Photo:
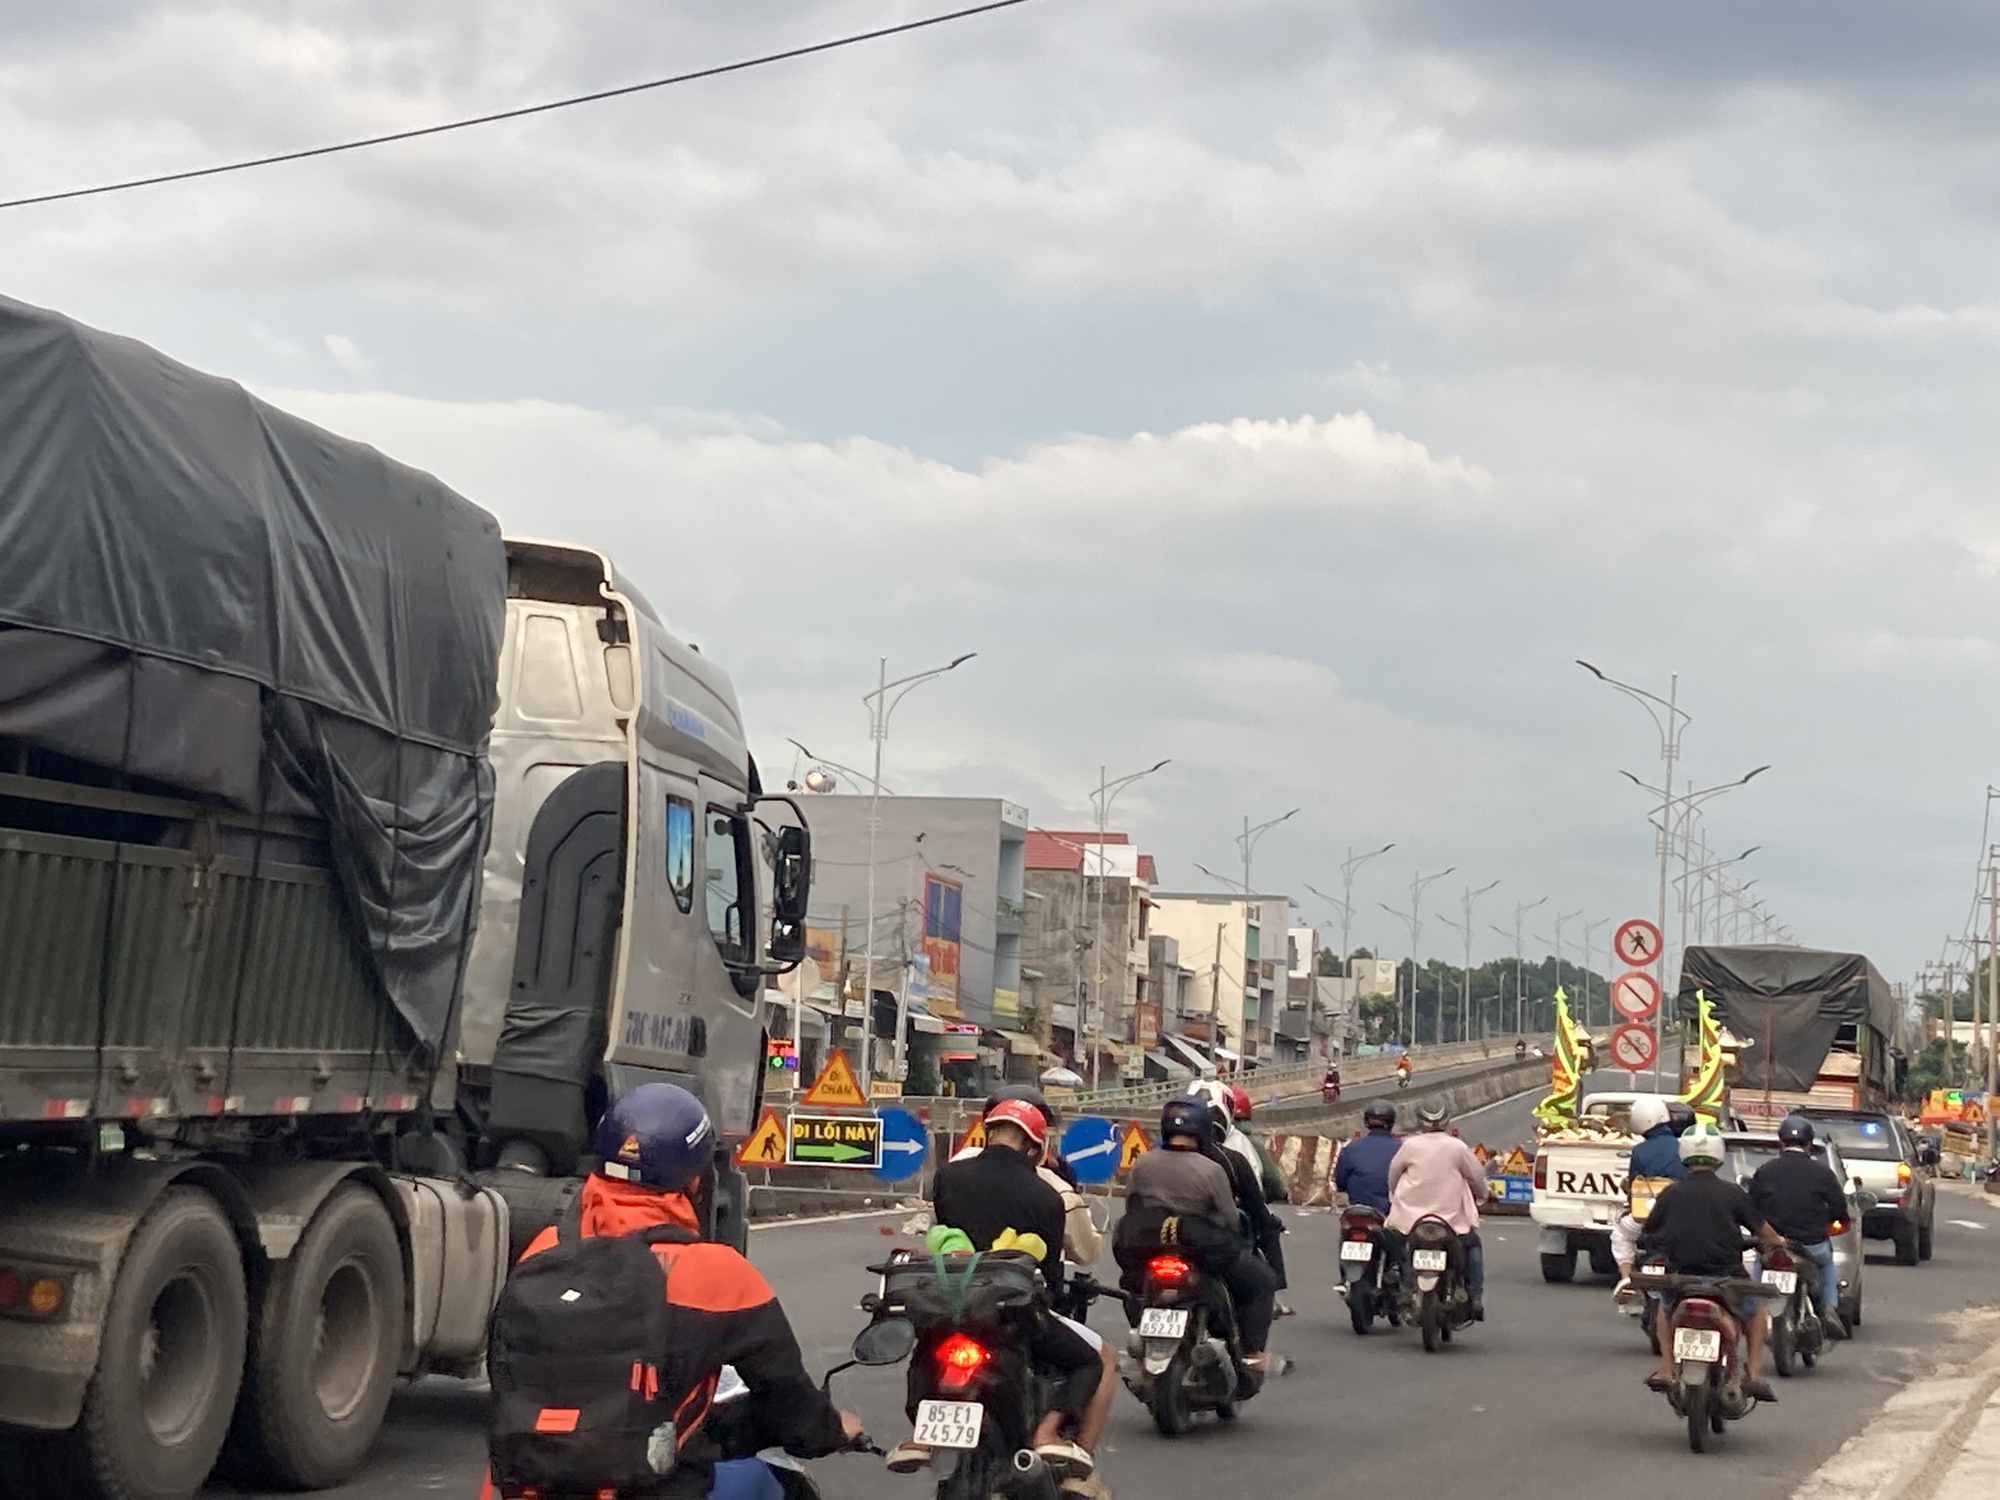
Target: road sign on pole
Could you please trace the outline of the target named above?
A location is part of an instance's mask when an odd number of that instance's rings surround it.
[[[869,1102],[844,1054],[836,1051],[830,1057],[818,1077],[799,1100],[801,1104],[817,1107],[845,1107],[866,1108]]]
[[[923,1166],[929,1150],[928,1130],[915,1115],[901,1108],[885,1108],[880,1112],[881,1128],[881,1164],[876,1170],[876,1175],[891,1183],[903,1181],[916,1176]]]
[[[1614,935],[1614,954],[1621,962],[1632,968],[1649,967],[1659,960],[1662,944],[1662,936],[1659,927],[1652,921],[1642,918],[1633,918],[1621,924]]]
[[[788,1122],[787,1161],[789,1165],[878,1170],[883,1165],[883,1121],[876,1115],[823,1115],[792,1113]]]
[[[1652,1031],[1645,1025],[1628,1023],[1616,1027],[1611,1034],[1609,1049],[1613,1066],[1635,1074],[1652,1066],[1656,1051],[1656,1042]]]
[[[1063,1132],[1060,1151],[1075,1173],[1079,1183],[1092,1184],[1107,1181],[1115,1175],[1120,1165],[1120,1133],[1115,1123],[1102,1117],[1081,1116]]]
[[[738,1166],[781,1166],[786,1165],[785,1128],[775,1108],[765,1107],[756,1127],[737,1152],[735,1159]]]
[[[1117,1170],[1121,1173],[1128,1172],[1140,1156],[1152,1148],[1152,1144],[1144,1129],[1135,1122],[1129,1122],[1121,1140]]]
[[[1651,1018],[1661,1004],[1661,989],[1657,980],[1650,974],[1636,969],[1620,975],[1613,983],[1609,1000],[1613,1010],[1627,1021],[1637,1022]]]

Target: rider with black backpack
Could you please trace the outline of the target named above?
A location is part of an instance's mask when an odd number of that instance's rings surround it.
[[[678,1086],[650,1082],[628,1092],[607,1111],[596,1134],[599,1163],[562,1220],[532,1241],[495,1306],[487,1368],[494,1396],[488,1495],[556,1500],[605,1494],[654,1500],[766,1500],[780,1491],[768,1468],[740,1454],[780,1445],[797,1457],[818,1457],[848,1448],[863,1437],[859,1418],[836,1408],[805,1372],[799,1345],[771,1288],[743,1256],[728,1246],[701,1240],[699,1199],[707,1190],[715,1153],[714,1129],[699,1099]],[[723,1366],[732,1366],[749,1388],[756,1432],[732,1434],[732,1454],[705,1425]]]

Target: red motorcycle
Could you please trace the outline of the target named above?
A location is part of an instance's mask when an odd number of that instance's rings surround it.
[[[1337,1102],[1341,1092],[1341,1080],[1337,1070],[1329,1070],[1323,1079],[1321,1089],[1323,1103],[1330,1104]]]
[[[1746,1278],[1689,1277],[1670,1274],[1660,1265],[1642,1266],[1632,1280],[1635,1287],[1675,1299],[1669,1322],[1676,1376],[1666,1393],[1676,1413],[1686,1420],[1690,1449],[1703,1453],[1723,1434],[1726,1422],[1742,1419],[1757,1403],[1744,1387],[1748,1379],[1745,1322],[1761,1287]]]

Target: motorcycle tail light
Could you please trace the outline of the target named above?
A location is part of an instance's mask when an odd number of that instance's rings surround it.
[[[941,1388],[947,1390],[963,1390],[992,1358],[991,1352],[976,1340],[962,1333],[955,1333],[938,1345],[934,1353]]]
[[[1178,1285],[1187,1278],[1192,1269],[1191,1264],[1182,1258],[1173,1256],[1152,1257],[1148,1263],[1148,1274],[1155,1280],[1167,1285]]]
[[[1794,1269],[1794,1260],[1785,1249],[1772,1249],[1766,1256],[1767,1263],[1771,1269],[1783,1271]]]
[[[1676,1327],[1683,1327],[1720,1330],[1725,1326],[1725,1312],[1718,1303],[1704,1299],[1690,1298],[1682,1302],[1675,1311],[1673,1322]]]
[[[1846,1233],[1848,1226],[1844,1221],[1836,1220],[1830,1224],[1830,1236],[1836,1238]]]

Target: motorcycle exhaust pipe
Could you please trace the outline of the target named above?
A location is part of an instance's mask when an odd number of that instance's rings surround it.
[[[1012,1461],[1012,1484],[1008,1487],[1017,1492],[1042,1484],[1048,1479],[1049,1471],[1045,1461],[1034,1449],[1022,1448],[1014,1453]]]

